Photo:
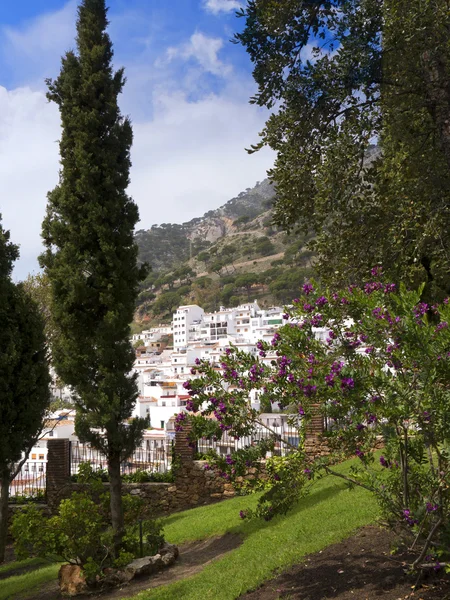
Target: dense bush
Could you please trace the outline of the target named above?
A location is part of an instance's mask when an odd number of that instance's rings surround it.
[[[143,501],[131,495],[123,496],[125,530],[122,547],[118,557],[114,559],[114,538],[109,509],[110,498],[100,479],[85,462],[80,468],[79,481],[85,485],[83,490],[72,494],[70,498],[61,501],[56,515],[46,520],[36,506],[30,505],[15,515],[11,527],[16,555],[20,559],[33,555],[41,557],[60,557],[69,563],[82,566],[88,585],[94,585],[103,575],[104,569],[108,567],[122,567],[139,555],[139,521],[142,520],[144,554],[155,554],[164,541],[161,522],[148,519]]]

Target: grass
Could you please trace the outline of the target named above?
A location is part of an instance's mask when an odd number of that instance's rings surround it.
[[[4,574],[10,571],[20,568],[25,567],[29,568],[30,567],[48,564],[47,560],[39,558],[30,558],[22,561],[15,561],[0,565],[0,575]]]
[[[35,593],[40,586],[52,580],[56,579],[60,565],[58,564],[51,564],[51,565],[23,574],[14,576],[4,579],[0,582],[0,600],[19,600],[22,598],[33,598]]]
[[[233,600],[243,593],[256,587],[275,573],[301,561],[304,556],[322,549],[349,536],[354,530],[374,520],[378,514],[375,502],[369,493],[359,487],[349,492],[344,482],[332,477],[327,477],[316,483],[311,494],[300,502],[294,510],[285,516],[280,516],[267,523],[259,521],[244,522],[239,519],[239,510],[256,504],[257,497],[237,498],[221,503],[173,515],[167,519],[165,531],[167,541],[178,544],[192,540],[198,540],[231,532],[242,534],[244,541],[240,547],[208,565],[197,575],[170,585],[146,591],[130,597],[136,600],[170,600],[174,598],[186,600]]]
[[[359,487],[349,492],[344,481],[330,476],[316,482],[309,496],[301,500],[295,508],[285,516],[275,517],[271,522],[257,521],[244,521],[239,518],[239,511],[256,505],[257,496],[235,498],[220,503],[175,514],[165,519],[165,536],[168,541],[177,544],[222,535],[228,532],[240,534],[243,539],[242,545],[206,566],[203,571],[187,579],[129,597],[135,600],[171,600],[175,598],[183,600],[233,600],[246,591],[255,588],[275,573],[301,561],[304,556],[322,549],[347,537],[358,528],[374,520],[377,515],[376,503],[369,493]],[[39,586],[56,578],[59,565],[50,566],[22,575],[17,575],[1,581],[0,590],[0,600],[32,597]],[[350,462],[339,468],[348,468]]]

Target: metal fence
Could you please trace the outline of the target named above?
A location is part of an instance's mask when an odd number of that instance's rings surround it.
[[[10,484],[10,502],[22,502],[26,498],[32,500],[39,500],[45,498],[46,486],[46,469],[47,465],[45,461],[28,461],[23,465],[21,470],[15,478]]]
[[[204,454],[212,450],[221,456],[225,456],[239,449],[255,445],[264,440],[269,440],[275,436],[277,437],[273,451],[267,453],[267,457],[272,455],[279,456],[285,456],[293,451],[298,447],[299,441],[299,433],[296,428],[287,424],[282,421],[278,421],[276,425],[270,424],[271,431],[263,427],[251,433],[251,435],[236,439],[225,431],[220,439],[213,440],[202,438],[197,441],[197,453]]]
[[[121,471],[123,475],[134,473],[139,470],[144,470],[153,473],[162,473],[166,472],[170,469],[172,461],[172,454],[170,442],[165,440],[158,444],[146,444],[142,447],[136,449],[134,452],[126,461],[122,462]],[[107,458],[103,453],[87,444],[83,444],[79,442],[71,442],[70,447],[70,461],[71,475],[77,475],[80,463],[89,463],[94,470],[107,469]]]

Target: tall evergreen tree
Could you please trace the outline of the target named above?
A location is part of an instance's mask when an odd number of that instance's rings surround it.
[[[4,561],[7,532],[9,488],[10,484],[27,458],[31,449],[36,443],[42,430],[46,412],[50,403],[50,381],[43,321],[38,306],[25,291],[22,285],[16,285],[10,280],[13,263],[18,255],[17,247],[9,241],[9,234],[0,227],[0,563]]]
[[[122,116],[118,106],[118,96],[124,85],[123,69],[114,72],[112,66],[113,49],[107,32],[107,10],[104,0],[82,0],[78,10],[76,52],[70,51],[63,57],[61,70],[57,80],[48,80],[48,98],[59,106],[62,123],[62,135],[60,143],[61,168],[59,185],[48,195],[47,214],[43,224],[43,234],[46,250],[40,259],[51,282],[53,316],[56,327],[52,350],[52,360],[59,376],[76,394],[77,411],[76,432],[80,439],[93,445],[107,455],[111,494],[111,515],[115,536],[115,548],[119,549],[123,529],[120,466],[140,441],[147,421],[139,418],[128,422],[138,394],[135,377],[130,375],[134,359],[134,353],[129,341],[130,329],[139,283],[145,275],[145,269],[137,267],[137,247],[134,242],[133,231],[138,219],[137,207],[126,192],[129,181],[132,129],[129,119]]]

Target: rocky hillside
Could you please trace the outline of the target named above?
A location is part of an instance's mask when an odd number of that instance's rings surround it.
[[[297,293],[302,282],[313,274],[314,255],[307,247],[309,236],[287,235],[272,224],[272,205],[275,199],[275,189],[266,179],[236,196],[222,206],[186,223],[154,225],[148,230],[141,230],[136,233],[140,261],[150,263],[152,270],[142,287],[135,320],[145,323],[168,319],[173,309],[183,303],[196,303],[208,310],[214,310],[221,305],[235,305],[247,300],[257,298],[261,305],[288,303]]]
[[[252,220],[268,211],[275,196],[273,186],[266,180],[252,188],[240,193],[237,197],[233,198],[220,208],[208,212],[202,216],[182,224],[169,224],[153,225],[150,229],[137,231],[136,238],[139,248],[139,259],[150,264],[153,270],[167,270],[186,260],[186,256],[192,258],[202,251],[222,238],[238,231],[241,225]]]

